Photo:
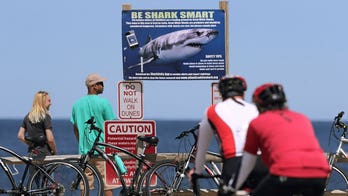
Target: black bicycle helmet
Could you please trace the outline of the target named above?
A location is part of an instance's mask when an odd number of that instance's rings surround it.
[[[281,105],[285,103],[286,101],[286,97],[283,88],[283,86],[279,84],[269,83],[267,83],[262,85],[257,88],[256,89],[253,94],[253,101],[256,105],[264,107],[267,106],[277,105]]]
[[[244,78],[240,76],[230,76],[228,75],[221,78],[218,85],[219,91],[224,101],[227,97],[239,96],[243,95],[244,91],[248,90],[247,89],[247,85],[246,82]]]

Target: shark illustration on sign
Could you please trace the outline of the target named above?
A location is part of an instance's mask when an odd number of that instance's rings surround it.
[[[181,61],[185,59],[193,56],[199,53],[203,49],[203,45],[207,44],[217,37],[219,31],[212,29],[199,28],[201,29],[189,29],[181,30],[173,32],[160,36],[155,39],[151,40],[139,49],[139,57],[143,58],[142,64],[148,64],[153,62],[159,64],[166,64]],[[129,66],[128,69],[132,69],[133,68],[141,65],[140,63],[133,65]]]

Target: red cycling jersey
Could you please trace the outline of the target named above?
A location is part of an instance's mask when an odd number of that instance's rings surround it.
[[[328,163],[317,139],[310,120],[302,114],[286,109],[284,110],[272,110],[262,113],[250,123],[248,130],[245,146],[245,151],[256,155],[259,148],[262,153],[262,159],[273,175],[302,178],[327,177],[330,170]]]

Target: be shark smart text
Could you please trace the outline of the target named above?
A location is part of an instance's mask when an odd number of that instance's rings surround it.
[[[214,18],[214,11],[179,11],[181,12],[175,11],[148,11],[144,12],[135,11],[131,12],[131,18],[134,19],[143,19],[141,18],[150,19],[195,19],[199,18],[199,19],[203,18],[206,19],[210,19]]]

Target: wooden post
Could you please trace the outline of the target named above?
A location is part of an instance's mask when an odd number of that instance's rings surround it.
[[[123,4],[122,6],[122,10],[131,10],[131,5],[129,4]]]
[[[225,29],[225,56],[226,62],[225,60],[226,66],[225,74],[229,74],[229,30],[228,32],[229,26],[229,20],[228,15],[229,17],[228,8],[228,1],[220,1],[219,4],[220,9],[223,10],[224,10],[225,18],[225,25],[224,23]]]

